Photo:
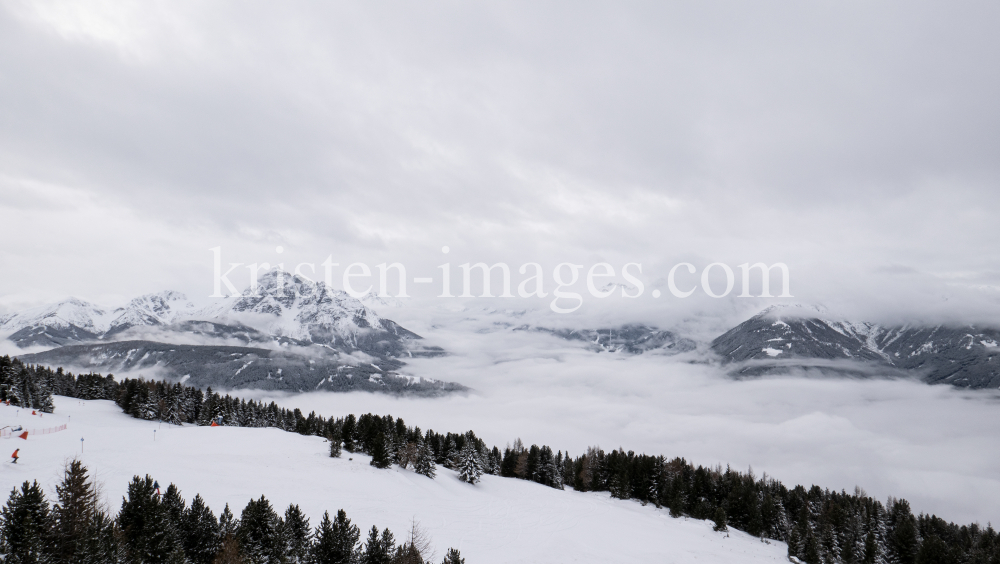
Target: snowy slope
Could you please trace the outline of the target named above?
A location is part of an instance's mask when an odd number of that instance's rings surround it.
[[[278,510],[297,502],[316,525],[325,510],[345,509],[349,517],[363,530],[372,526],[389,527],[400,539],[414,518],[428,531],[439,561],[448,546],[459,548],[469,564],[530,562],[621,563],[671,562],[726,563],[787,562],[785,544],[772,541],[769,545],[737,531],[715,533],[710,522],[670,518],[666,511],[634,502],[610,499],[606,494],[560,491],[520,480],[487,476],[475,487],[459,481],[454,473],[440,467],[434,481],[403,469],[377,470],[369,465],[367,456],[344,453],[343,459],[329,459],[325,440],[271,429],[176,427],[128,418],[109,401],[83,401],[57,396],[55,413],[38,419],[15,407],[0,406],[0,426],[17,423],[28,429],[70,423],[67,431],[2,441],[8,451],[21,447],[19,464],[4,464],[0,473],[0,489],[6,492],[25,480],[38,479],[51,495],[65,461],[78,455],[104,485],[105,494],[117,511],[131,476],[150,474],[162,484],[177,483],[187,500],[200,492],[217,515],[226,502],[238,514],[250,498],[265,495]]]

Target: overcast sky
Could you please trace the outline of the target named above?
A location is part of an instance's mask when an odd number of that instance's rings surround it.
[[[331,253],[338,262],[403,260],[414,275],[432,275],[446,244],[453,262],[642,262],[649,293],[681,259],[697,264],[783,261],[791,267],[795,299],[852,310],[860,317],[950,315],[975,320],[997,315],[1000,284],[996,211],[1000,210],[1000,7],[996,2],[936,3],[802,2],[589,3],[45,2],[0,3],[0,308],[8,309],[70,295],[105,303],[171,287],[201,298],[211,293],[211,247],[223,246],[227,262],[321,262]]]

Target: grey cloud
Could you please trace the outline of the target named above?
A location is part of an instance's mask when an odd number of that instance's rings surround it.
[[[791,264],[810,301],[867,299],[866,269],[894,260],[933,274],[995,270],[995,227],[988,211],[997,209],[998,90],[997,7],[984,3],[951,10],[929,3],[747,4],[718,2],[680,7],[645,2],[612,7],[599,4],[412,5],[120,4],[13,4],[0,11],[0,70],[11,85],[0,96],[0,164],[9,177],[58,184],[134,213],[152,239],[165,240],[182,231],[192,245],[170,244],[158,255],[191,270],[169,278],[187,284],[208,268],[193,250],[223,244],[258,253],[279,240],[306,254],[396,255],[433,267],[441,243],[492,259],[624,256],[660,267],[692,254],[708,261],[783,261]],[[996,300],[981,297],[960,307],[971,313]],[[906,282],[884,281],[875,294],[895,293]],[[50,249],[66,237],[59,227],[42,240]],[[113,264],[116,279],[136,284],[132,274]],[[11,281],[2,291],[24,293],[24,283]],[[100,223],[99,213],[85,209],[81,220]],[[27,213],[29,224],[45,219],[44,212]]]

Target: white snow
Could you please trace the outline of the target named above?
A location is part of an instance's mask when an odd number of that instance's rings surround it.
[[[35,307],[12,314],[5,317],[0,327],[4,333],[12,333],[24,328],[39,326],[58,328],[66,328],[72,325],[96,333],[101,333],[107,330],[113,317],[121,313],[121,309],[108,312],[86,301],[74,298],[70,298],[64,301]]]
[[[767,347],[762,349],[762,353],[763,352],[767,354],[771,357],[775,357],[785,352],[779,349],[775,349],[770,347]]]
[[[367,456],[344,452],[342,459],[329,458],[325,440],[271,429],[246,429],[226,427],[173,426],[128,418],[111,401],[85,401],[56,396],[56,413],[37,420],[16,407],[0,406],[0,426],[14,423],[48,427],[70,422],[68,431],[5,441],[9,452],[21,447],[19,464],[3,464],[0,488],[4,493],[26,480],[38,479],[51,496],[65,462],[78,455],[102,483],[110,505],[117,511],[131,476],[149,474],[163,486],[175,482],[188,500],[199,492],[217,515],[227,502],[237,515],[251,498],[265,495],[278,511],[297,502],[316,526],[324,510],[343,509],[363,531],[374,525],[390,528],[401,539],[413,518],[429,533],[438,562],[448,547],[458,547],[469,564],[524,562],[628,563],[667,562],[731,563],[786,562],[787,545],[776,541],[768,544],[733,529],[728,535],[712,531],[711,522],[669,517],[667,511],[629,501],[611,499],[607,494],[560,491],[522,480],[487,476],[475,487],[458,480],[454,472],[440,467],[434,481],[398,467],[383,471],[371,467]]]
[[[132,299],[126,306],[110,310],[106,310],[80,299],[72,298],[59,302],[35,307],[5,316],[0,323],[0,330],[7,335],[27,327],[48,327],[64,329],[72,325],[99,335],[113,328],[125,326],[166,324],[190,314],[193,310],[193,306],[182,293],[171,291],[165,291],[155,294],[149,294]]]
[[[199,311],[191,313],[191,319],[206,320],[228,323],[236,322],[250,326],[273,336],[281,336],[312,342],[314,336],[352,342],[361,334],[371,330],[386,329],[385,322],[371,309],[342,290],[333,289],[321,282],[313,282],[305,278],[287,273],[282,273],[282,283],[278,284],[278,270],[271,270],[259,278],[256,292],[248,288],[239,296],[226,297]]]

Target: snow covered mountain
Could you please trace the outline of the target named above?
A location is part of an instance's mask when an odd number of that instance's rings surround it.
[[[769,308],[715,339],[711,348],[723,357],[725,364],[736,364],[734,372],[741,375],[755,375],[788,371],[795,368],[807,368],[859,375],[883,374],[894,375],[910,374],[918,376],[930,383],[945,383],[968,388],[995,388],[1000,386],[1000,330],[970,326],[884,326],[872,323],[835,320],[812,316],[803,316],[802,312],[780,308]]]
[[[276,338],[287,338],[303,344],[319,344],[337,348],[347,347],[364,351],[370,354],[401,354],[405,349],[401,341],[420,338],[391,320],[382,318],[370,308],[341,290],[335,290],[320,282],[312,282],[302,277],[272,270],[260,278],[257,289],[249,288],[239,296],[226,298],[194,314],[191,318],[229,325],[248,325]]]
[[[413,394],[436,394],[466,389],[460,385],[397,374],[403,357],[444,355],[442,348],[421,344],[421,337],[378,314],[348,294],[285,272],[271,271],[260,277],[258,288],[249,288],[238,296],[226,298],[199,311],[181,293],[169,291],[142,296],[109,313],[77,299],[5,317],[0,327],[20,348],[44,346],[51,350],[20,356],[28,362],[67,366],[103,372],[135,372],[189,381],[191,385],[294,391],[328,390],[335,391],[363,390]]]
[[[121,332],[133,327],[142,326],[163,326],[188,316],[194,311],[194,305],[188,301],[185,295],[174,291],[166,291],[155,294],[148,294],[131,300],[128,305],[116,312],[120,312],[110,324],[105,336]]]
[[[73,298],[61,302],[37,307],[0,317],[0,334],[22,347],[37,346],[58,346],[69,343],[82,342],[97,339],[107,331],[117,312],[108,312],[88,302]]]
[[[105,310],[83,300],[73,298],[57,303],[37,307],[0,317],[0,333],[22,348],[41,346],[50,347],[89,342],[102,339],[133,327],[166,325],[191,312],[193,307],[182,293],[169,291],[145,295],[134,299],[124,307],[111,310]]]
[[[289,273],[273,270],[261,276],[257,288],[248,288],[239,296],[225,298],[204,309],[196,310],[183,294],[171,291],[139,296],[123,307],[108,311],[76,298],[0,317],[0,334],[21,347],[55,347],[67,345],[150,338],[150,329],[157,330],[154,340],[171,336],[235,339],[249,345],[318,345],[343,351],[358,350],[378,356],[442,354],[440,349],[408,344],[421,338],[390,320],[382,318],[369,307],[346,293]]]

